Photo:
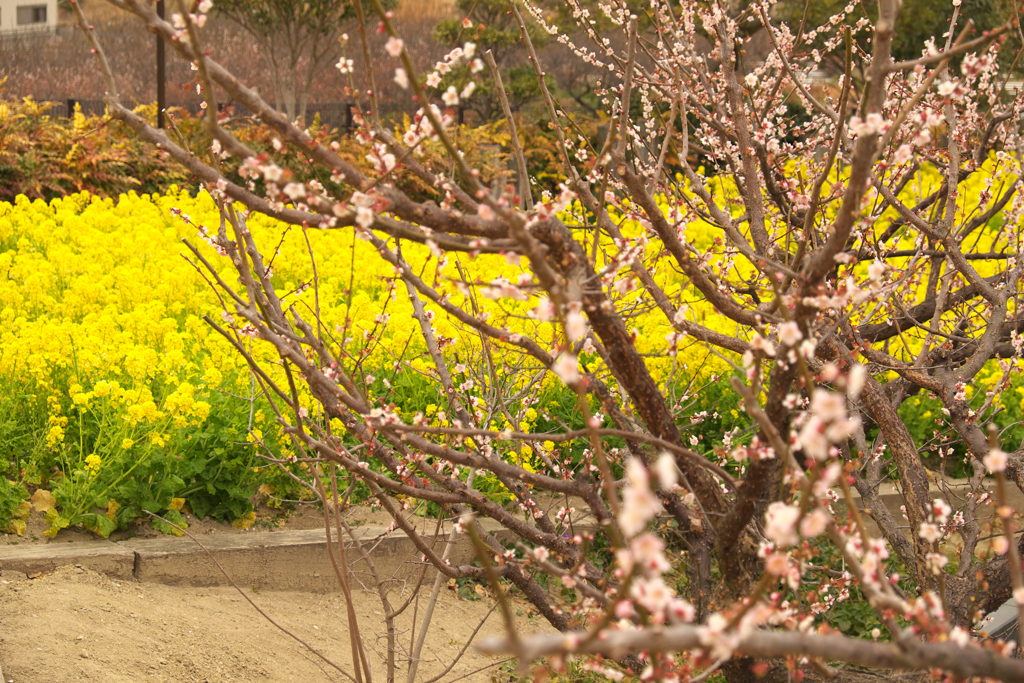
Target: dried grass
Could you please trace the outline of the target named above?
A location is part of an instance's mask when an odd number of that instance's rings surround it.
[[[93,25],[112,23],[127,20],[131,15],[126,11],[120,9],[105,0],[80,0],[87,17]],[[58,13],[58,24],[66,26],[74,26],[77,22],[74,12],[70,10],[60,9]]]
[[[414,25],[420,25],[428,23],[432,26],[442,19],[451,16],[455,13],[455,0],[401,0],[395,11],[396,24],[401,26]]]

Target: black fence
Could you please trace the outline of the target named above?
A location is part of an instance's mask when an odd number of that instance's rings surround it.
[[[308,105],[305,118],[307,125],[311,125],[318,120],[320,124],[348,132],[355,127],[354,118],[359,110],[354,103],[317,103]],[[70,118],[77,106],[84,115],[103,115],[106,110],[105,103],[101,100],[89,100],[67,99],[63,101],[52,102],[46,114],[54,118]],[[411,107],[383,104],[379,107],[381,118],[388,122],[399,121],[405,116],[413,117],[416,110]],[[235,118],[253,118],[253,114],[245,106],[238,103],[218,104],[222,112],[226,107]],[[171,104],[166,105],[168,109],[176,108],[185,110],[194,115],[200,114],[202,110],[198,102]],[[465,113],[461,107],[457,111],[459,122],[464,123]]]

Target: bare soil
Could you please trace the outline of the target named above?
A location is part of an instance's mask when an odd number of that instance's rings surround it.
[[[346,681],[346,677],[259,615],[234,588],[194,588],[115,580],[83,568],[68,566],[30,580],[22,572],[0,572],[0,663],[4,682],[45,683],[60,681],[219,683],[223,681],[284,682]],[[327,594],[246,590],[250,598],[272,618],[350,674],[352,658],[346,604],[340,591]],[[424,682],[440,674],[463,649],[482,620],[487,619],[475,638],[504,633],[500,610],[490,613],[493,603],[482,586],[469,587],[479,600],[460,599],[454,585],[443,587],[428,634],[417,679]],[[312,504],[287,514],[265,508],[258,509],[256,523],[246,531],[224,523],[187,516],[189,531],[198,537],[264,531],[323,528],[323,513]],[[352,598],[375,680],[385,680],[386,629],[379,595],[358,589]],[[47,526],[40,511],[31,512],[24,536],[0,534],[0,544],[41,544],[92,541],[97,537],[83,529],[63,529],[52,539],[42,535]],[[428,576],[418,600],[397,619],[399,658],[398,681],[405,681],[406,667],[401,657],[411,649],[414,615],[417,630],[434,581]],[[440,681],[492,681],[497,660],[476,653],[470,646],[456,665]],[[391,521],[386,512],[356,505],[343,511],[350,525],[385,526]],[[162,536],[146,522],[112,535],[111,541]],[[528,632],[545,627],[524,605],[518,617],[520,631]],[[406,600],[397,587],[390,597],[393,608]]]
[[[116,581],[82,568],[65,567],[31,581],[10,571],[0,578],[0,663],[5,681],[17,683],[46,683],[64,681],[218,683],[222,681],[285,682],[343,681],[348,679],[264,619],[232,588],[177,588],[157,584]],[[272,618],[348,672],[352,671],[346,604],[340,593],[323,595],[266,591],[249,596]],[[474,630],[491,611],[491,601],[459,599],[451,590],[443,589],[427,638],[418,678],[423,682],[441,673],[471,639]],[[375,680],[384,680],[386,643],[381,603],[376,595],[358,590],[353,601]],[[471,646],[441,681],[492,681],[497,660],[475,653]],[[400,654],[410,650],[413,605],[398,618]],[[499,610],[491,613],[476,637],[503,633]],[[519,629],[528,632],[541,626],[521,613]],[[420,616],[428,598],[426,589],[418,602]],[[406,669],[402,663],[396,680],[404,681]]]

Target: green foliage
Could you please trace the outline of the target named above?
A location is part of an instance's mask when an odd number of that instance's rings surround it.
[[[926,393],[920,393],[905,400],[899,408],[899,413],[911,434],[927,465],[937,471],[943,471],[947,476],[959,478],[972,476],[973,472],[966,447],[956,434],[939,398]],[[1017,449],[1024,440],[1024,377],[1014,371],[989,410],[992,421],[999,429],[999,439],[1007,450]],[[971,410],[981,411],[989,399],[986,393],[1002,381],[1002,371],[996,363],[991,363],[980,374],[977,380],[963,389]],[[868,435],[873,436],[877,428]]]
[[[26,488],[0,475],[0,529],[7,533],[21,533],[24,529],[24,523],[19,520],[27,515],[28,509],[23,503],[29,496]]]
[[[80,385],[72,385],[67,393],[72,399],[67,409],[70,438],[53,443],[58,462],[58,473],[49,481],[57,507],[46,516],[51,528],[45,534],[55,536],[60,529],[81,523],[104,537],[147,512],[157,513],[170,507],[175,492],[180,491],[184,482],[176,472],[176,459],[172,450],[167,447],[167,431],[171,429],[172,420],[167,418],[147,423],[146,406],[152,406],[149,414],[158,412],[149,387],[118,392],[119,386],[110,391],[108,382],[98,391],[84,392]],[[138,415],[138,419],[126,419],[122,411],[126,405],[129,415]],[[105,513],[96,512],[101,508],[107,508]]]
[[[46,399],[34,390],[33,384],[26,376],[14,375],[4,378],[0,385],[0,475],[4,474],[21,479],[24,467],[37,459],[43,448],[42,432],[37,426],[46,423]]]
[[[112,382],[99,382],[88,392],[75,383],[60,392],[71,400],[50,399],[48,424],[67,433],[63,438],[41,439],[22,469],[24,481],[51,488],[56,506],[47,516],[51,536],[66,527],[80,524],[105,537],[117,528],[125,529],[137,519],[147,519],[147,513],[176,516],[185,499],[197,517],[233,521],[251,513],[253,493],[261,483],[271,483],[285,475],[271,468],[258,475],[253,466],[257,461],[255,444],[246,441],[251,403],[216,391],[203,395],[206,400],[196,400],[186,382],[171,388],[156,382],[125,389]],[[272,436],[265,438],[276,449]]]
[[[463,599],[471,601],[477,601],[481,598],[480,594],[476,592],[476,587],[482,585],[486,585],[486,582],[478,579],[464,578],[453,579],[454,584],[453,588],[458,596]]]
[[[175,509],[170,509],[160,516],[164,519],[153,519],[152,526],[159,531],[166,534],[179,536],[183,534],[181,530],[189,527],[181,512]]]
[[[268,468],[261,477],[253,469],[258,462],[256,445],[246,441],[250,403],[219,392],[209,394],[210,414],[201,426],[186,431],[177,473],[183,481],[183,487],[174,495],[187,499],[192,510],[200,519],[208,516],[224,521],[237,519],[253,510],[250,500],[260,483],[275,481],[276,468]],[[265,440],[273,440],[268,434]]]

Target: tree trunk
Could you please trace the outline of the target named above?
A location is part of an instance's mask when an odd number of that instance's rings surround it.
[[[290,121],[294,121],[296,117],[296,105],[294,72],[292,71],[288,74],[292,77],[286,79],[282,85],[284,92],[284,110]]]
[[[309,95],[308,94],[308,82],[302,88],[299,94],[298,101],[298,118],[302,120],[304,124],[308,124],[307,117],[307,111]]]

